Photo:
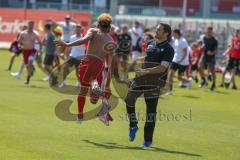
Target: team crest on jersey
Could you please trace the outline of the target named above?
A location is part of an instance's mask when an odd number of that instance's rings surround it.
[[[107,52],[112,52],[117,48],[117,44],[113,42],[109,42],[105,44],[104,47],[104,51]]]
[[[120,48],[122,49],[120,50],[127,51],[128,51],[130,47],[131,43],[129,40],[124,40],[120,42],[119,47]]]
[[[155,47],[154,45],[148,45],[147,50],[149,51],[153,51]]]

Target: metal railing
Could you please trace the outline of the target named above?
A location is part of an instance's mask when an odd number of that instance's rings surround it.
[[[124,5],[120,5],[119,8],[118,13],[122,15],[134,15],[151,16],[181,16],[182,14],[182,8],[166,7],[159,8],[159,7],[142,6]]]
[[[59,10],[74,10],[83,11],[88,10],[90,9],[90,5],[86,4],[65,4],[57,3],[49,2],[47,3],[38,2],[34,3],[32,8],[35,9],[44,9]]]
[[[202,19],[190,18],[192,19],[187,19],[185,26],[185,36],[189,43],[193,42],[199,39],[200,35],[202,35],[205,31],[208,26],[212,26],[213,27],[215,36],[219,43],[219,55],[225,51],[228,46],[229,41],[235,34],[236,30],[240,28],[240,22],[232,20],[232,21],[225,20],[209,19]],[[155,26],[160,22],[164,22],[170,24],[170,26],[174,29],[178,28],[181,29],[183,28],[183,23],[181,18],[158,17],[140,16],[122,15],[118,15],[115,21],[116,25],[121,26],[123,25],[121,24],[127,24],[132,27],[132,23],[136,20],[139,21],[142,25],[143,28],[147,28],[151,30],[153,33],[155,30]]]

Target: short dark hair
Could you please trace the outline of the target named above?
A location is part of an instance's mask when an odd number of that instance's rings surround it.
[[[134,21],[134,24],[139,25],[140,25],[140,22],[138,21]]]
[[[167,40],[169,43],[171,41],[172,37],[172,30],[169,24],[164,23],[160,23],[158,24],[162,26],[165,33],[168,33]]]
[[[150,29],[149,28],[145,28],[144,31],[144,33],[149,32],[150,32]]]
[[[46,25],[45,23],[45,29],[50,30],[51,30],[52,26],[51,28],[51,24],[47,23]]]
[[[150,32],[146,32],[145,34],[144,32],[144,36],[148,37],[150,40],[154,39],[154,37]]]
[[[124,25],[123,24],[122,29],[126,28],[129,29],[128,25]]]
[[[213,27],[210,26],[206,28],[208,29],[206,30],[213,31]]]
[[[82,28],[81,24],[77,24],[76,27],[77,28]]]
[[[173,32],[177,34],[181,37],[182,35],[180,30],[178,29],[174,29]]]
[[[34,21],[33,20],[29,20],[28,23],[34,23]]]
[[[203,42],[202,40],[198,40],[197,42],[200,46],[201,44],[202,46]]]

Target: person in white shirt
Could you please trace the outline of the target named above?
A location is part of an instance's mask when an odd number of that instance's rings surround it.
[[[70,42],[70,38],[74,33],[76,25],[76,24],[80,23],[79,22],[69,15],[66,15],[65,17],[65,21],[56,22],[58,21],[51,19],[49,19],[49,23],[50,21],[53,25],[53,28],[57,28],[55,27],[60,26],[62,30],[62,34],[61,39],[62,40],[67,43]],[[62,59],[65,60],[67,59],[69,55],[68,54],[70,51],[67,49],[69,48],[65,49],[64,49],[57,47],[57,52]]]
[[[191,68],[190,70],[191,66],[191,63],[190,65],[191,59],[190,59],[192,56],[193,52],[192,45],[188,46],[187,52],[189,53],[187,53],[188,57],[189,64],[187,68],[186,75],[187,77],[191,77],[191,72],[190,74]]]
[[[167,94],[168,95],[173,95],[173,80],[175,72],[178,71],[178,80],[184,83],[184,84],[188,83],[189,88],[191,85],[192,80],[184,76],[184,72],[186,71],[187,67],[189,64],[189,56],[188,47],[188,43],[184,37],[183,38],[179,29],[175,29],[173,32],[173,35],[174,39],[172,44],[175,51],[175,56],[174,54],[173,62],[169,71],[168,76],[169,90]]]
[[[63,67],[63,81],[61,85],[60,86],[61,88],[66,87],[67,83],[66,82],[66,78],[69,72],[69,67],[70,67],[74,66],[76,71],[76,77],[78,73],[78,66],[81,62],[85,55],[85,49],[84,45],[78,45],[80,46],[75,46],[71,48],[70,54],[68,59],[65,63]],[[70,37],[70,42],[73,42],[79,39],[83,38],[82,31],[82,26],[78,24],[75,29],[75,34]],[[79,86],[78,82],[74,85],[77,87]]]
[[[71,21],[73,20],[71,16],[67,15],[66,17],[65,15],[65,21],[63,22],[59,22],[57,23],[60,27],[61,25],[62,31],[63,29],[62,40],[66,42],[70,42],[70,38],[72,34],[73,36],[76,25],[77,24]]]
[[[131,30],[132,44],[132,49],[133,47],[132,52],[133,50],[132,55],[132,60],[134,63],[137,59],[137,58],[141,56],[141,52],[140,47],[141,49],[140,42],[142,38],[143,40],[143,30],[140,25],[140,24],[137,20],[136,22],[135,20],[134,25]]]

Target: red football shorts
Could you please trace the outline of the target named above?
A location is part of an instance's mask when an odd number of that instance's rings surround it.
[[[29,60],[32,61],[35,59],[36,53],[37,53],[35,49],[25,49],[24,48],[23,53],[24,64],[28,64]]]
[[[102,60],[89,56],[86,56],[82,61],[79,66],[78,71],[78,76],[80,84],[85,87],[90,87],[93,80],[96,80],[99,74],[102,74],[102,70],[104,65],[102,64],[104,64]]]

